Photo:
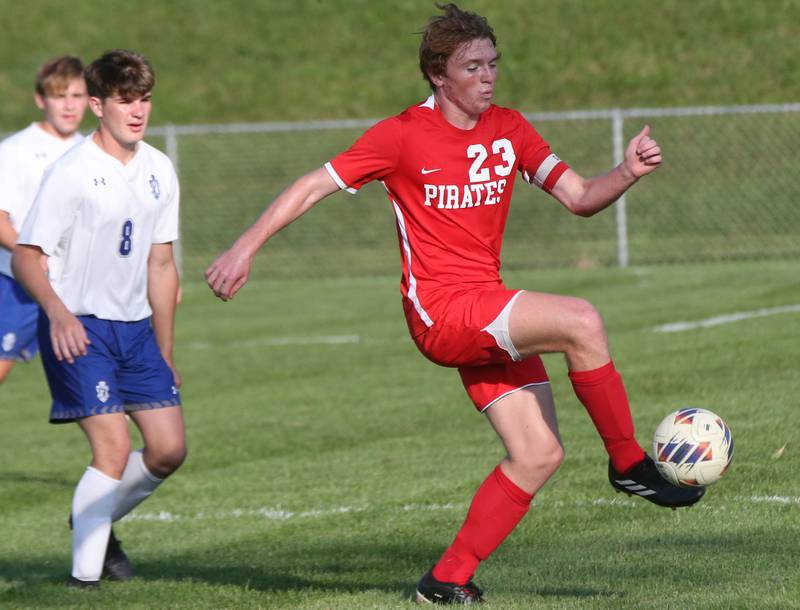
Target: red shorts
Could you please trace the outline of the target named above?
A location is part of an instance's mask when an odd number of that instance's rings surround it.
[[[428,312],[435,324],[413,338],[419,350],[429,359],[439,365],[458,368],[464,387],[478,410],[483,411],[505,395],[527,386],[549,383],[549,379],[541,359],[537,355],[522,360],[508,337],[508,317],[513,301],[520,291],[501,288],[455,293],[434,309],[429,308]]]

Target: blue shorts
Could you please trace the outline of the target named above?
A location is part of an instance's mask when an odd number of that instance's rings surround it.
[[[20,284],[10,276],[0,273],[0,359],[26,362],[32,359],[38,351],[37,332],[37,321],[39,308],[36,302],[30,298]]]
[[[77,316],[85,328],[91,344],[87,346],[87,355],[76,358],[72,364],[57,360],[53,352],[49,334],[49,321],[46,315],[40,314],[38,328],[42,360],[52,397],[50,423],[64,423],[95,415],[155,409],[180,405],[180,394],[174,383],[173,374],[160,352],[149,319],[132,322],[102,320],[91,316]]]

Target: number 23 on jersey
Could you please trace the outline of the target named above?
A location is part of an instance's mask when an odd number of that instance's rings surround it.
[[[482,205],[493,205],[499,202],[499,197],[505,190],[507,183],[506,177],[510,175],[515,166],[516,156],[511,142],[506,138],[493,141],[491,146],[492,154],[501,154],[501,163],[495,165],[491,168],[500,179],[490,181],[491,175],[490,169],[486,164],[489,154],[485,146],[479,143],[467,146],[466,155],[468,159],[474,159],[468,173],[470,184],[459,185],[451,184],[425,184],[425,205],[445,209],[457,209],[470,208]]]

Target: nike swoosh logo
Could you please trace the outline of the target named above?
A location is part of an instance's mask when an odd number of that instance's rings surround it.
[[[441,171],[441,168],[434,169],[430,169],[422,168],[420,172],[424,175],[436,172]]]

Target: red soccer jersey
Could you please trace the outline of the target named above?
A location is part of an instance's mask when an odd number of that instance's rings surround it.
[[[464,131],[446,121],[431,95],[426,102],[409,108],[399,115],[381,121],[365,132],[350,148],[327,163],[326,168],[339,187],[353,193],[369,181],[380,180],[387,190],[396,216],[403,266],[401,289],[411,332],[416,335],[435,323],[437,310],[452,292],[497,286],[501,284],[499,273],[501,245],[516,173],[521,171],[523,179],[549,191],[567,168],[566,164],[553,154],[548,145],[519,112],[493,105],[481,115],[475,127]]]

